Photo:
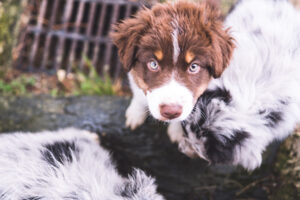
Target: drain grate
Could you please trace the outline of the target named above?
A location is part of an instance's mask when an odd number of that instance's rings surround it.
[[[16,67],[19,69],[32,72],[43,72],[54,73],[59,69],[63,69],[69,72],[76,70],[89,70],[86,66],[85,58],[89,59],[99,74],[108,73],[115,79],[120,76],[121,70],[121,65],[119,61],[116,48],[111,42],[109,35],[111,24],[128,17],[135,13],[143,4],[137,1],[121,0],[33,0],[29,3],[31,8],[30,20],[26,27],[25,31],[21,34],[20,43],[22,43],[22,49],[16,62]]]

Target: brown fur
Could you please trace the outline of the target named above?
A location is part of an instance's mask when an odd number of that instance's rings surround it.
[[[219,77],[228,65],[231,58],[234,46],[232,37],[228,34],[228,30],[224,30],[223,28],[219,10],[213,5],[206,3],[197,3],[180,2],[175,4],[157,4],[151,10],[146,8],[138,12],[134,18],[124,20],[123,22],[114,26],[114,31],[111,35],[114,43],[118,48],[120,57],[124,67],[128,71],[132,70],[132,73],[139,87],[146,91],[156,88],[167,82],[172,76],[187,87],[194,93],[195,99],[199,97],[206,88],[212,76],[215,78]],[[173,63],[173,48],[172,33],[175,28],[178,30],[178,41],[180,49],[180,53],[176,63]],[[157,59],[160,69],[156,72],[149,71],[146,64],[152,59]],[[195,74],[187,73],[191,62],[199,64],[202,68],[199,73]],[[178,23],[178,27],[173,27],[172,23],[175,19]]]

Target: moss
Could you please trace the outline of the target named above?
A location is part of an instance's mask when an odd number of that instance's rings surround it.
[[[0,67],[6,67],[10,65],[12,60],[12,52],[13,48],[16,43],[18,24],[19,18],[23,8],[26,2],[26,0],[5,0],[0,2]]]
[[[268,199],[273,200],[298,200],[299,198],[298,192],[294,185],[292,184],[287,184],[285,183],[280,186],[279,190],[278,190]]]
[[[277,155],[277,158],[274,167],[274,172],[277,179],[277,184],[278,184],[276,189],[269,199],[276,200],[287,200],[300,199],[300,156],[299,152],[300,138],[296,133],[287,139],[281,146]]]

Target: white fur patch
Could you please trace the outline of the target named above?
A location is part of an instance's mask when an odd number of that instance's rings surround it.
[[[146,95],[147,100],[149,109],[154,118],[161,120],[164,120],[160,113],[160,105],[165,104],[167,105],[174,104],[182,106],[182,113],[179,117],[169,121],[181,121],[187,118],[188,116],[191,112],[193,108],[194,104],[193,95],[191,91],[186,87],[177,81],[172,78],[169,82],[162,86],[151,91],[148,91]]]
[[[180,49],[178,41],[178,29],[179,27],[178,22],[179,21],[176,20],[172,21],[172,25],[174,29],[172,33],[173,49],[173,60],[174,64],[176,64],[178,59],[178,57],[180,53]]]
[[[129,106],[126,111],[126,127],[128,127],[132,130],[136,129],[139,126],[144,122],[147,116],[147,101],[145,96],[142,90],[138,87],[130,73],[128,73],[128,77],[130,84],[131,89],[133,93],[133,97]]]

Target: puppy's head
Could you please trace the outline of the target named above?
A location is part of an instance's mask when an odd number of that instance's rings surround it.
[[[183,2],[172,4],[158,4],[151,9],[145,9],[138,12],[135,17],[125,20],[121,23],[114,26],[114,31],[111,35],[115,45],[118,47],[120,58],[125,70],[129,71],[139,88],[141,88],[146,95],[150,112],[155,118],[166,121],[171,120],[185,120],[190,113],[196,101],[206,88],[212,77],[216,78],[220,76],[229,63],[234,46],[232,39],[227,30],[224,30],[220,18],[218,9],[207,3],[198,4]]]

